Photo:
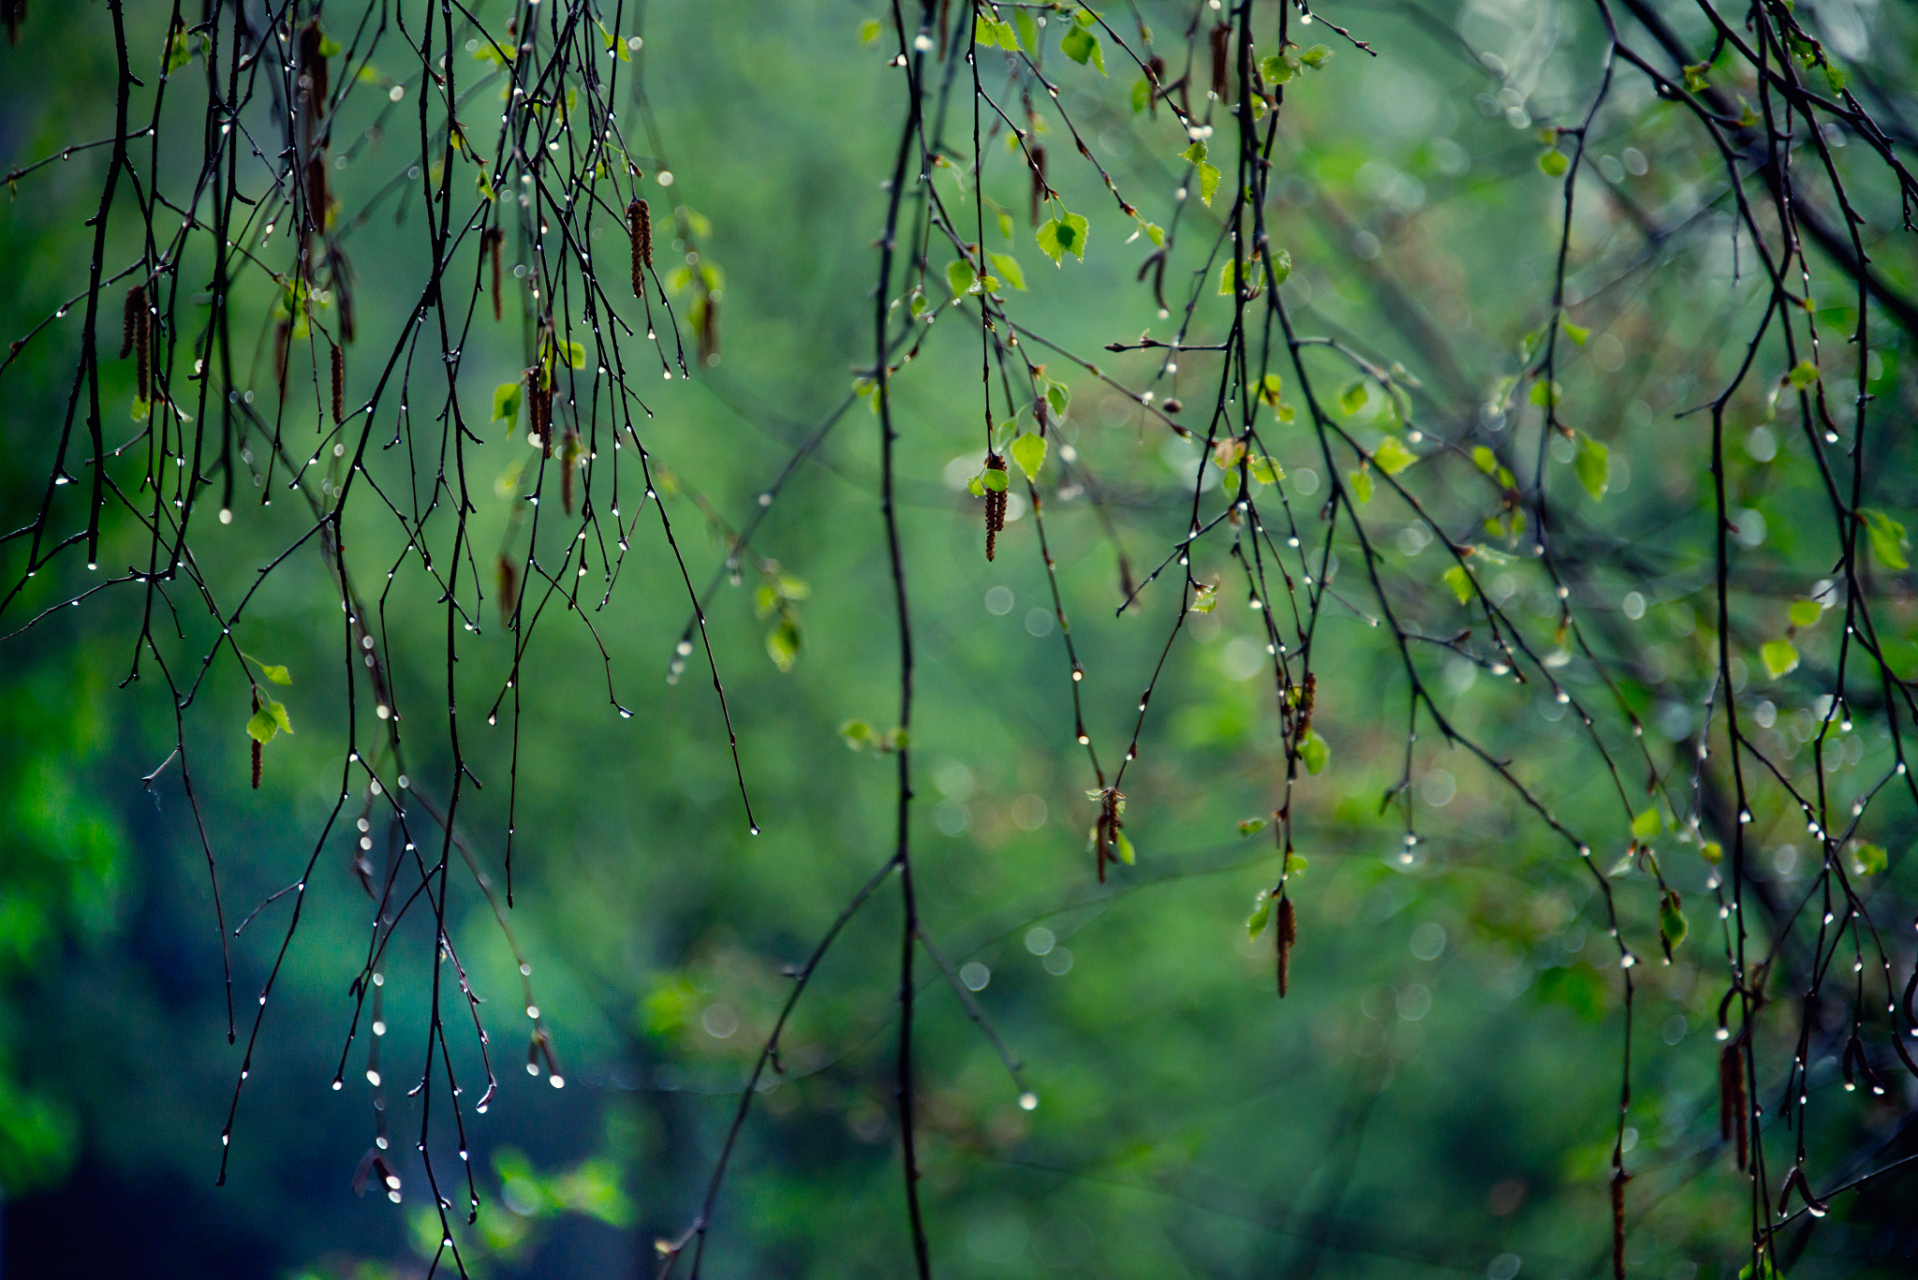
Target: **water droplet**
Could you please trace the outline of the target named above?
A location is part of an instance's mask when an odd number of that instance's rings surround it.
[[[1021,1094],[1019,1101],[1021,1108],[1027,1111],[1032,1111],[1037,1107],[1039,1099],[1035,1093],[1029,1090]]]

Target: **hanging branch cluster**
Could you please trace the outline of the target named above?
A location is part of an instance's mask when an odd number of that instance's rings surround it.
[[[400,1197],[385,1120],[383,994],[408,917],[431,919],[415,981],[430,987],[417,1138],[452,1263],[463,1270],[427,1129],[436,1099],[451,1109],[464,1163],[466,1114],[443,1016],[463,998],[495,1094],[478,999],[445,925],[468,880],[508,926],[525,655],[547,610],[574,616],[603,656],[608,703],[625,716],[597,624],[642,519],[654,520],[691,606],[667,679],[703,646],[746,813],[756,831],[704,609],[747,556],[774,583],[778,566],[752,548],[766,510],[858,400],[871,404],[899,668],[896,729],[878,739],[896,770],[894,845],[803,964],[752,1070],[696,1218],[659,1253],[697,1277],[724,1177],[762,1075],[814,970],[852,916],[895,878],[903,905],[894,1072],[908,1228],[921,1278],[933,1264],[920,1193],[913,1025],[922,947],[996,1048],[1029,1109],[1024,1073],[920,921],[912,849],[914,665],[911,564],[896,505],[897,454],[914,443],[893,390],[948,312],[978,327],[984,557],[997,560],[1010,522],[1029,513],[1053,603],[1092,804],[1088,851],[1098,880],[1135,863],[1123,789],[1187,623],[1241,598],[1263,643],[1280,749],[1268,763],[1271,810],[1240,829],[1271,832],[1275,877],[1255,900],[1250,932],[1272,928],[1278,995],[1293,987],[1310,780],[1331,766],[1326,726],[1379,692],[1320,682],[1321,621],[1379,629],[1405,698],[1403,768],[1380,805],[1403,815],[1397,862],[1419,862],[1420,727],[1470,757],[1583,868],[1615,945],[1625,1016],[1609,1188],[1613,1271],[1624,1276],[1635,967],[1655,950],[1668,962],[1693,931],[1660,833],[1704,862],[1726,982],[1718,1023],[1722,1142],[1751,1183],[1750,1264],[1782,1272],[1832,1197],[1892,1170],[1861,1155],[1836,1175],[1807,1167],[1811,1065],[1836,1053],[1847,1083],[1881,1095],[1918,1029],[1918,971],[1885,934],[1907,905],[1877,894],[1896,804],[1918,802],[1904,732],[1918,705],[1880,628],[1907,565],[1904,528],[1886,509],[1874,317],[1918,333],[1918,308],[1870,265],[1858,188],[1909,216],[1918,188],[1900,155],[1909,131],[1884,92],[1860,93],[1788,4],[1764,0],[1735,15],[1700,0],[1714,46],[1695,51],[1646,0],[1590,0],[1601,30],[1580,110],[1542,124],[1538,169],[1559,183],[1555,262],[1516,367],[1488,390],[1462,374],[1444,336],[1409,318],[1396,338],[1335,332],[1297,298],[1291,239],[1276,181],[1294,96],[1371,45],[1295,0],[1179,5],[1171,40],[1076,4],[893,3],[866,38],[887,43],[899,101],[873,295],[871,363],[734,526],[707,509],[728,550],[703,589],[692,583],[642,442],[641,365],[691,377],[672,296],[681,293],[700,366],[717,359],[723,279],[697,252],[699,217],[678,204],[670,227],[687,264],[662,280],[646,188],[675,181],[635,80],[643,42],[619,3],[526,0],[484,20],[453,4],[374,3],[342,27],[312,4],[214,1],[196,26],[175,9],[160,48],[141,48],[110,0],[118,74],[86,288],[11,348],[0,374],[80,305],[79,354],[40,509],[0,543],[19,567],[0,605],[19,632],[108,590],[142,600],[128,680],[157,672],[175,709],[177,768],[196,817],[186,717],[219,669],[244,682],[255,786],[291,718],[270,690],[292,674],[242,652],[237,635],[261,586],[299,557],[320,557],[340,605],[346,694],[339,795],[295,883],[285,929],[255,1009],[224,1144],[314,867],[349,816],[373,923],[335,1089],[365,1014],[377,1135],[359,1174]],[[1764,293],[1707,401],[1671,427],[1710,468],[1714,525],[1697,671],[1666,680],[1706,712],[1665,750],[1644,734],[1645,654],[1600,603],[1622,575],[1644,583],[1684,570],[1593,517],[1614,472],[1601,414],[1577,409],[1562,384],[1623,281],[1648,272],[1665,245],[1728,228]],[[1110,367],[1056,343],[1020,318],[1013,218],[987,185],[1025,191],[1036,246],[1058,268],[1127,223],[1146,251],[1136,275],[1165,332],[1109,342]],[[1157,564],[1135,581],[1096,463],[1062,432],[1072,410],[1067,367],[1195,454]],[[1809,592],[1749,567],[1726,433],[1755,402],[1799,434],[1830,520],[1803,533],[1830,567]],[[1087,676],[1071,628],[1045,517],[1085,498],[1119,565],[1117,616],[1178,595],[1136,701]],[[1710,219],[1667,224],[1604,181],[1591,153],[1638,123],[1614,98],[1632,76],[1681,116],[1718,167]],[[512,724],[503,896],[463,833],[462,645],[486,625],[489,590],[513,659],[485,714]],[[1436,662],[1571,718],[1612,813],[1559,817],[1550,779],[1459,721]],[[417,219],[418,295],[383,349],[356,331],[351,245],[386,207]],[[1132,114],[1174,166],[1155,199],[1128,196],[1064,90],[1135,73]],[[523,406],[536,457],[498,482],[514,505],[499,547],[475,549],[469,451],[486,414],[512,432]],[[444,607],[444,689],[402,688],[388,644],[388,601],[425,589]],[[237,598],[197,555],[192,535],[208,512],[256,522],[277,547]],[[476,412],[458,388],[464,348],[480,324],[518,322],[525,369]],[[121,287],[134,430],[109,443],[100,308]],[[1816,869],[1796,901],[1756,866],[1764,831],[1803,821]],[[1060,127],[1117,212],[1097,219],[1067,207],[1040,135]],[[1577,214],[1605,202],[1642,233],[1643,252],[1580,261]],[[1759,666],[1813,708],[1802,757],[1747,688]],[[181,110],[168,96],[202,102],[200,170],[176,175],[159,153]],[[408,774],[403,722],[427,710],[446,734],[437,783]],[[521,956],[531,1073],[564,1081]],[[37,575],[78,556],[100,578],[69,599],[47,600]],[[1119,702],[1130,725],[1102,757],[1084,707]],[[1852,293],[1843,345],[1818,328],[1828,278]],[[594,246],[607,226],[630,253],[630,298]],[[115,528],[136,530],[140,563],[103,564]],[[1392,550],[1409,541],[1441,563],[1436,574]],[[414,140],[397,164],[379,142],[395,129]],[[1341,50],[1303,38],[1315,23],[1344,41]],[[1550,616],[1522,616],[1529,581]],[[218,908],[217,850],[200,832]],[[1837,768],[1870,759],[1872,782]]]

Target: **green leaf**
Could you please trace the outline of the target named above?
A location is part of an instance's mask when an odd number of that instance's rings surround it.
[[[191,62],[192,52],[185,29],[181,28],[175,30],[169,39],[164,61],[164,74],[169,75]]]
[[[882,30],[882,24],[877,18],[860,23],[858,30],[858,37],[861,45],[869,45],[877,40]]]
[[[1482,445],[1474,447],[1472,451],[1472,457],[1475,464],[1483,473],[1490,475],[1494,473],[1497,468],[1496,456],[1490,448]]]
[[[290,719],[284,705],[276,700],[267,697],[259,710],[253,713],[246,725],[247,732],[255,740],[263,744],[269,742],[281,731],[292,734]]]
[[[1127,865],[1134,865],[1136,861],[1136,852],[1132,844],[1123,831],[1115,831],[1114,844],[1115,851],[1120,861]]]
[[[1788,619],[1791,626],[1795,628],[1811,627],[1817,623],[1822,615],[1822,608],[1816,600],[1798,600],[1789,605]]]
[[[1575,472],[1582,484],[1595,501],[1602,500],[1608,488],[1609,466],[1609,452],[1606,446],[1584,433],[1580,433],[1574,461]]]
[[[1131,93],[1131,108],[1134,115],[1144,111],[1150,103],[1152,96],[1152,90],[1150,82],[1143,77],[1135,83]]]
[[[1854,850],[1855,867],[1858,873],[1866,875],[1874,875],[1883,872],[1888,864],[1888,854],[1884,848],[1876,844],[1860,843]]]
[[[1682,69],[1682,76],[1686,89],[1693,93],[1704,93],[1709,87],[1709,82],[1706,77],[1705,73],[1710,63],[1686,64]]]
[[[982,476],[974,476],[968,482],[968,490],[973,497],[983,498],[986,492]]]
[[[1024,9],[1017,9],[1014,14],[1013,20],[1020,44],[1027,53],[1037,55],[1039,46],[1039,37],[1037,27],[1031,14]]]
[[[1268,824],[1264,818],[1252,818],[1239,821],[1238,826],[1241,835],[1248,837],[1263,829]]]
[[[1270,920],[1273,909],[1273,903],[1268,891],[1261,890],[1255,899],[1254,907],[1246,922],[1248,938],[1256,940],[1264,931]],[[1253,830],[1264,825],[1263,821],[1258,821]],[[1247,824],[1241,823],[1241,829],[1244,830]]]
[[[1334,50],[1323,44],[1317,44],[1299,53],[1299,61],[1306,66],[1316,69],[1322,68],[1334,55]]]
[[[1054,217],[1038,228],[1035,234],[1039,246],[1058,266],[1062,266],[1063,256],[1069,250],[1083,262],[1085,241],[1089,227],[1087,219],[1080,215],[1067,213],[1063,219]]]
[[[1799,663],[1799,655],[1795,648],[1789,641],[1781,639],[1767,642],[1761,646],[1760,655],[1769,675],[1775,679],[1784,676],[1796,668]]]
[[[978,281],[977,274],[968,262],[956,259],[947,266],[946,273],[948,286],[956,299],[961,298],[974,291]]]
[[[1373,496],[1374,484],[1368,471],[1358,470],[1348,475],[1348,484],[1356,501],[1361,504],[1368,504]]]
[[[1102,75],[1106,74],[1100,41],[1085,25],[1076,24],[1061,38],[1060,51],[1074,61],[1083,65],[1089,61]]]
[[[1253,258],[1247,265],[1245,294],[1248,298],[1257,296],[1264,288],[1264,266],[1262,261]],[[1229,258],[1223,263],[1217,292],[1217,296],[1234,296],[1237,279],[1237,263]]]
[[[1688,932],[1688,922],[1680,907],[1676,894],[1667,894],[1661,904],[1660,915],[1660,928],[1667,949],[1675,949],[1683,942]]]
[[[1196,591],[1192,609],[1197,612],[1209,614],[1216,609],[1218,588],[1217,583],[1205,583],[1198,586]]]
[[[586,349],[582,342],[567,341],[563,344],[570,366],[575,369],[583,369],[586,364]]]
[[[1541,379],[1534,382],[1529,393],[1529,398],[1532,404],[1541,407],[1555,406],[1562,401],[1563,387],[1555,381],[1549,382]]]
[[[293,683],[287,666],[269,664],[250,655],[245,656],[259,667],[263,676],[272,683],[289,686]]]
[[[1279,403],[1282,390],[1282,380],[1280,375],[1268,373],[1263,376],[1258,388],[1258,394],[1268,405],[1276,407]]]
[[[1034,433],[1027,433],[1018,437],[1012,442],[1009,451],[1012,458],[1031,481],[1036,479],[1046,459],[1047,443],[1043,437]]]
[[[1366,406],[1369,396],[1365,382],[1361,379],[1355,379],[1346,385],[1340,394],[1338,403],[1341,410],[1347,416],[1355,415]]]
[[[1283,469],[1276,459],[1263,455],[1253,455],[1248,460],[1248,469],[1252,478],[1259,483],[1269,485],[1277,484],[1284,479]]]
[[[1293,76],[1297,68],[1297,60],[1274,54],[1262,58],[1259,64],[1260,76],[1270,85],[1280,85],[1289,81]]]
[[[849,749],[857,751],[868,745],[876,743],[877,738],[870,726],[864,722],[856,720],[849,720],[840,726],[839,733]]]
[[[323,34],[318,49],[319,55],[324,58],[329,58],[337,56],[343,52],[343,48],[338,41],[329,36]]]
[[[1288,249],[1281,248],[1271,253],[1273,275],[1272,284],[1275,288],[1285,283],[1292,271],[1293,264]]]
[[[1396,437],[1388,435],[1373,449],[1373,460],[1386,475],[1396,475],[1417,461],[1417,456]]]
[[[1860,508],[1858,514],[1864,519],[1873,556],[1883,568],[1895,571],[1903,570],[1909,567],[1904,551],[1908,545],[1905,527],[1882,511]]]
[[[1055,418],[1062,418],[1066,416],[1070,401],[1070,388],[1065,384],[1051,381],[1046,388],[1046,400]]]
[[[981,478],[985,489],[995,492],[1006,492],[1009,486],[1009,479],[1008,474],[1005,470],[993,468],[987,468]]]
[[[1787,379],[1792,386],[1801,390],[1807,389],[1819,380],[1820,375],[1817,366],[1809,359],[1803,360],[1788,373]]]
[[[767,635],[766,645],[769,656],[779,671],[783,673],[790,671],[796,663],[802,644],[802,639],[797,625],[789,614],[782,614],[780,621]]]
[[[523,387],[519,382],[499,384],[494,393],[492,421],[497,422],[503,420],[508,422],[509,436],[517,419],[523,396]]]
[[[1718,842],[1708,841],[1701,845],[1700,852],[1702,857],[1709,863],[1716,865],[1722,860],[1723,852],[1722,847]]]
[[[1642,841],[1654,837],[1660,833],[1662,826],[1660,815],[1655,808],[1650,808],[1636,815],[1632,820],[1631,831],[1634,839]]]
[[[1309,869],[1309,861],[1305,856],[1295,853],[1288,853],[1285,859],[1284,870],[1287,877],[1301,875]]]
[[[1561,177],[1569,170],[1569,160],[1563,153],[1554,147],[1543,152],[1538,159],[1539,168],[1547,175],[1553,177]]]
[[[1329,744],[1313,729],[1308,729],[1298,744],[1297,749],[1299,758],[1305,765],[1309,773],[1315,775],[1321,772],[1329,761]]]
[[[1563,327],[1566,334],[1574,343],[1582,347],[1587,344],[1590,334],[1590,329],[1565,320]]]
[[[1461,565],[1455,564],[1444,572],[1441,579],[1451,589],[1457,600],[1462,605],[1468,603],[1472,594],[1472,584],[1468,571]]]
[[[1021,266],[1015,258],[1008,254],[990,252],[986,255],[992,267],[1014,288],[1023,291],[1026,287]]]

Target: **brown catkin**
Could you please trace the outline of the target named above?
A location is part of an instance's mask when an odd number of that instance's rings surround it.
[[[123,344],[118,357],[124,359],[131,355],[134,346],[139,314],[142,309],[144,300],[142,287],[137,286],[129,290],[125,300],[123,320]]]
[[[1146,73],[1149,83],[1149,92],[1148,108],[1152,118],[1156,120],[1156,104],[1159,97],[1164,91],[1164,80],[1166,69],[1165,60],[1155,54],[1146,62]]]
[[[576,466],[579,455],[579,437],[576,430],[569,428],[560,453],[562,504],[564,513],[569,516],[573,515]]]
[[[1030,150],[1031,191],[1030,198],[1030,221],[1033,226],[1039,225],[1041,208],[1050,190],[1046,178],[1046,152],[1044,146],[1032,146]]]
[[[4,17],[10,44],[18,45],[19,29],[26,19],[26,0],[0,0],[0,17]]]
[[[1289,993],[1289,974],[1291,950],[1297,939],[1297,929],[1295,908],[1289,896],[1282,896],[1278,905],[1278,917],[1276,934],[1278,995],[1282,998]]]
[[[331,348],[331,392],[332,414],[336,425],[343,423],[345,402],[345,373],[343,348],[334,344]]]
[[[1213,29],[1210,34],[1211,70],[1211,93],[1220,100],[1227,98],[1230,38],[1232,27],[1228,24],[1221,24]]]
[[[135,290],[132,324],[132,341],[136,372],[137,398],[144,402],[152,400],[152,373],[150,361],[151,345],[151,313],[146,288],[142,286]]]
[[[302,30],[300,40],[300,62],[310,84],[309,102],[316,116],[324,113],[329,91],[328,61],[322,53],[324,36],[316,19]]]
[[[1742,1057],[1737,1041],[1725,1046],[1720,1059],[1720,1116],[1721,1140],[1734,1141],[1737,1166],[1742,1172],[1748,1164],[1748,1113]]]
[[[1614,1280],[1625,1280],[1625,1184],[1630,1178],[1622,1168],[1615,1168],[1610,1183],[1612,1218],[1612,1255]]]
[[[629,205],[627,210],[632,252],[632,287],[635,298],[644,298],[644,270],[653,264],[652,230],[649,207],[645,199],[635,198]]]
[[[263,764],[263,745],[259,739],[250,735],[251,785],[253,789],[258,789],[261,784]],[[261,708],[258,691],[254,690],[252,701],[253,712],[256,716]]]
[[[1004,529],[1008,495],[1008,489],[993,489],[988,487],[985,494],[986,540],[986,558],[990,561],[994,559],[996,551],[996,535]],[[986,461],[986,467],[989,472],[1005,473],[1007,469],[1005,457],[992,453]]]
[[[512,616],[518,605],[518,567],[502,552],[497,559],[496,569],[498,586],[498,606],[502,628],[510,628]]]
[[[323,156],[315,156],[307,165],[307,196],[309,204],[309,214],[313,228],[323,233],[327,223],[327,212],[329,201],[326,167]]]
[[[529,399],[529,421],[532,432],[539,438],[543,458],[552,458],[551,428],[552,420],[552,389],[546,385],[542,371],[535,367],[531,374],[531,393]]]
[[[497,227],[488,229],[482,238],[482,254],[490,257],[491,289],[494,315],[497,323],[503,319],[502,277],[502,251],[504,236],[503,230]]]

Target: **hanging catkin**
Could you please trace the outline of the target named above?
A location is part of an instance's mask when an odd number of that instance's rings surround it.
[[[343,348],[334,344],[331,348],[331,390],[332,414],[336,425],[343,423],[345,378]]]
[[[1030,198],[1030,221],[1035,227],[1039,224],[1042,205],[1050,191],[1046,176],[1046,152],[1044,146],[1032,146],[1030,150],[1031,193]]]
[[[653,260],[652,229],[648,204],[644,199],[635,198],[629,205],[627,210],[632,249],[632,286],[635,298],[644,298],[644,270],[651,267]]]
[[[1612,1216],[1612,1255],[1614,1280],[1625,1280],[1625,1183],[1630,1179],[1621,1167],[1615,1167],[1610,1184]]]
[[[135,343],[136,329],[143,306],[143,287],[135,286],[126,295],[123,318],[123,344],[118,357],[124,360],[131,354]]]
[[[995,489],[988,486],[985,494],[986,540],[986,558],[990,561],[994,559],[996,551],[996,535],[1004,529],[1008,495],[1007,487]],[[993,454],[988,457],[986,464],[987,471],[1005,474],[1007,469],[1006,460],[1002,455]]]
[[[1277,983],[1279,996],[1283,998],[1289,993],[1289,974],[1291,950],[1297,939],[1297,929],[1295,909],[1289,896],[1281,896],[1278,906],[1278,917],[1276,935],[1277,961]]]
[[[491,274],[491,289],[494,313],[496,322],[503,320],[502,275],[502,251],[504,236],[502,228],[494,227],[488,229],[483,238],[482,246],[490,258]]]
[[[1742,1171],[1748,1164],[1748,1112],[1742,1056],[1737,1041],[1725,1046],[1720,1058],[1720,1118],[1721,1140],[1735,1141],[1737,1167]]]
[[[546,383],[543,371],[536,366],[530,373],[531,391],[529,398],[529,422],[531,431],[539,441],[543,458],[550,458],[552,454],[551,427],[552,419],[552,390]]]
[[[1221,24],[1213,29],[1210,34],[1211,70],[1211,91],[1214,97],[1222,101],[1227,98],[1229,55],[1229,43],[1232,27],[1228,24]]]
[[[253,789],[259,789],[262,780],[263,758],[263,745],[259,738],[250,735],[251,784]],[[255,688],[252,697],[253,714],[258,715],[261,708],[259,693]]]

